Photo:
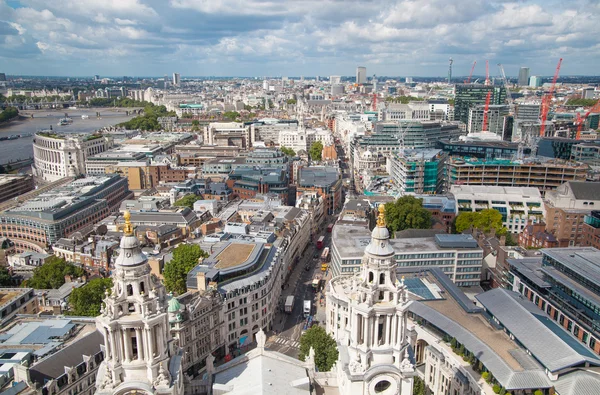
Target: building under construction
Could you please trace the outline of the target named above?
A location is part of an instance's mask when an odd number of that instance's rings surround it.
[[[449,185],[476,185],[499,186],[530,187],[537,187],[543,195],[546,191],[555,189],[566,181],[585,181],[590,165],[554,159],[549,160],[535,159],[529,159],[522,161],[514,161],[506,159],[499,159],[488,161],[479,159],[457,158],[452,158],[447,162]]]

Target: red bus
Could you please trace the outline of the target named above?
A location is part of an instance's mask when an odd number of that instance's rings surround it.
[[[317,241],[316,245],[317,249],[322,249],[324,247],[324,243],[325,237],[321,235]]]
[[[331,233],[334,225],[333,223],[331,224],[329,224],[327,228],[327,232],[330,233]]]

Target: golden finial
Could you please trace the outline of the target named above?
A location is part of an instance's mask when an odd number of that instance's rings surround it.
[[[379,211],[379,213],[377,221],[377,226],[382,227],[386,227],[385,216],[385,206],[384,204],[380,204],[378,209]]]
[[[123,216],[125,220],[125,224],[123,230],[125,235],[132,235],[133,233],[133,227],[130,221],[131,217],[131,215],[129,211],[125,211],[123,215]]]

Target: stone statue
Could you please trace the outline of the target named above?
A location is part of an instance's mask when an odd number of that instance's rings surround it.
[[[262,329],[256,334],[257,348],[263,349],[265,348],[266,340],[266,336]]]
[[[160,364],[158,375],[154,381],[153,384],[155,387],[164,386],[168,387],[169,385],[170,380],[169,373],[165,371],[165,370],[162,364]]]
[[[348,367],[350,371],[351,374],[358,374],[363,373],[365,369],[364,368],[360,360],[360,356],[357,354],[355,358],[355,359],[350,362]]]
[[[408,347],[405,351],[404,358],[401,363],[400,368],[401,372],[410,372],[414,371],[414,366],[410,361],[410,360],[408,352]]]

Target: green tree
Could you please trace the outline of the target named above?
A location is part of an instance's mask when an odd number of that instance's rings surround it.
[[[296,152],[291,148],[288,148],[284,146],[280,148],[280,151],[285,155],[293,157],[296,156]]]
[[[431,213],[422,207],[422,199],[418,199],[413,196],[406,195],[393,202],[385,204],[385,214],[387,226],[392,233],[407,229],[431,229]]]
[[[502,221],[502,217],[501,213],[497,210],[493,209],[486,209],[477,213],[478,215],[474,224],[476,228],[480,229],[485,233],[490,232],[492,228],[496,229],[497,233],[503,233],[499,231],[503,228]]]
[[[420,378],[415,376],[414,380],[413,389],[413,395],[425,395],[425,385],[424,380]]]
[[[292,105],[297,103],[297,100],[295,99],[287,99],[286,102],[288,105]]]
[[[481,375],[482,378],[487,382],[489,382],[489,376],[490,376],[489,372],[483,372]]]
[[[453,98],[449,99],[448,100],[448,104],[452,106],[456,105],[455,104],[455,99],[451,99]]]
[[[240,116],[240,115],[238,112],[234,111],[228,111],[223,113],[223,118],[228,120],[233,121],[237,120]]]
[[[501,389],[501,386],[497,384],[494,384],[492,388],[494,392],[494,393],[499,394]]]
[[[84,270],[81,268],[67,262],[63,259],[56,257],[51,257],[41,266],[34,269],[32,278],[24,282],[24,286],[37,289],[57,289],[65,283],[65,276],[69,275],[73,277],[79,277],[84,275]]]
[[[305,361],[309,354],[310,347],[314,348],[315,356],[315,365],[320,372],[324,372],[329,371],[338,358],[338,352],[335,340],[328,334],[323,327],[317,326],[315,325],[307,330],[300,338],[299,359]]]
[[[202,197],[194,194],[189,194],[176,201],[175,200],[174,206],[183,207],[188,207],[193,210],[194,201],[195,202],[202,199]]]
[[[542,390],[539,389],[535,391],[534,394],[535,395],[544,395]]]
[[[466,230],[471,226],[475,226],[474,225],[479,213],[474,212],[462,212],[455,218],[454,225],[457,233],[461,233]]]
[[[95,317],[100,314],[101,305],[105,295],[105,291],[112,288],[113,284],[111,278],[97,278],[90,281],[82,287],[73,290],[69,298],[70,312],[67,314],[75,316],[86,316]]]
[[[321,141],[317,141],[313,143],[312,144],[309,150],[309,152],[310,158],[314,161],[320,161],[322,158],[323,145]]]
[[[12,278],[10,273],[6,267],[2,266],[0,266],[0,286],[8,286],[12,284]]]
[[[597,101],[598,100],[594,99],[573,98],[572,98],[568,100],[567,105],[575,106],[590,107],[597,103]]]
[[[19,113],[17,108],[13,107],[7,107],[4,111],[0,112],[0,123],[8,121],[18,116]]]
[[[165,265],[163,273],[165,286],[168,291],[181,295],[187,291],[186,282],[188,272],[194,268],[197,265],[200,258],[207,258],[209,255],[196,244],[181,244],[173,250],[173,259]]]

